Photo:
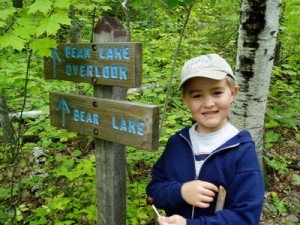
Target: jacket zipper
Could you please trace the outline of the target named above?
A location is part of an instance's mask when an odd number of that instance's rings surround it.
[[[197,175],[195,170],[195,180],[199,180],[198,179],[200,176],[202,169],[205,164],[206,161],[214,155],[224,150],[239,146],[241,144],[239,143],[236,144],[228,146],[225,147],[214,151],[205,159],[201,167],[198,175]],[[179,135],[188,142],[189,145],[192,151],[192,145],[188,139],[180,133]],[[192,206],[192,212],[191,219],[195,218],[194,217],[195,208],[196,207]],[[195,157],[194,160],[195,162]],[[194,166],[195,168],[195,165]]]

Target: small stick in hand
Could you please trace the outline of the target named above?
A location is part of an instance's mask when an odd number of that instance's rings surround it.
[[[216,212],[222,210],[224,206],[225,202],[226,194],[227,194],[225,188],[223,186],[219,186],[219,190],[216,204],[215,211]]]
[[[158,217],[160,217],[160,215],[154,204],[154,201],[152,197],[147,197],[147,204],[150,205],[151,205],[152,209],[153,209],[157,216]]]

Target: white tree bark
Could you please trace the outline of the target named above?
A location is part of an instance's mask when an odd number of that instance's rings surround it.
[[[243,0],[241,10],[241,16],[239,29],[238,48],[236,63],[236,75],[238,84],[240,87],[240,91],[233,105],[232,116],[233,123],[240,129],[244,129],[249,130],[256,144],[258,156],[261,163],[263,148],[263,143],[264,121],[269,87],[272,71],[274,55],[275,55],[276,37],[278,32],[278,28],[281,4],[281,0]]]
[[[15,133],[11,120],[10,120],[7,106],[5,98],[0,96],[0,128],[1,126],[3,130],[4,142],[7,144],[14,144],[15,142]]]

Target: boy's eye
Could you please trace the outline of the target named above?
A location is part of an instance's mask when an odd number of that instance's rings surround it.
[[[199,94],[195,94],[197,95],[193,95],[192,98],[200,98],[202,96]]]
[[[215,96],[220,95],[224,92],[221,91],[217,91],[213,93]]]

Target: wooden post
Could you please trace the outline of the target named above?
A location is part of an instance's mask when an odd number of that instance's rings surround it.
[[[103,140],[97,139],[95,140],[96,160],[96,171],[97,193],[98,225],[126,225],[126,170],[125,147],[122,145]],[[126,41],[126,32],[118,20],[113,17],[102,17],[97,23],[94,29],[93,41],[94,43],[101,42],[122,42]],[[125,88],[100,85],[94,85],[94,96],[101,98],[109,98],[125,100],[126,98],[127,89]]]

